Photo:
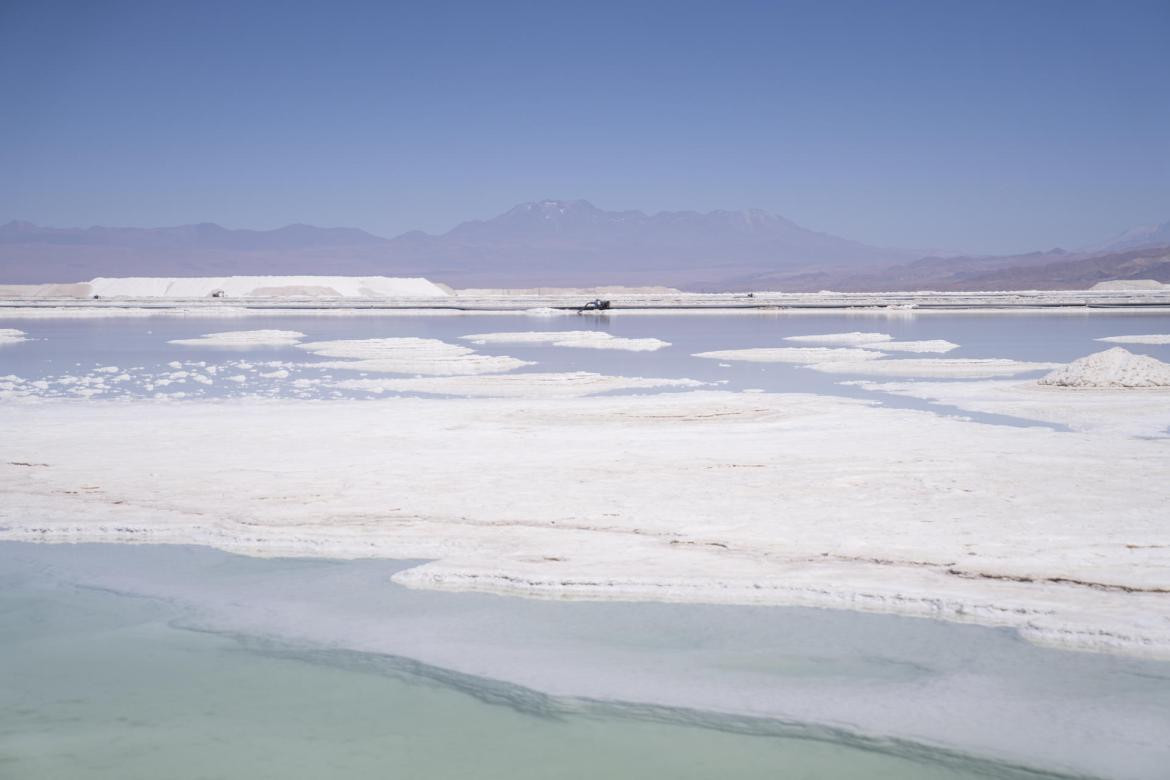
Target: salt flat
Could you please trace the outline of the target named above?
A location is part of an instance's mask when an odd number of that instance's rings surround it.
[[[1011,626],[1036,642],[1170,657],[1170,546],[1166,545],[1165,507],[1170,505],[1170,450],[1166,441],[986,425],[840,398],[770,393],[685,392],[646,396],[555,399],[313,401],[273,400],[158,402],[25,401],[1,404],[0,539],[198,543],[249,554],[430,559],[395,576],[412,587],[483,591],[539,597],[829,606]]]

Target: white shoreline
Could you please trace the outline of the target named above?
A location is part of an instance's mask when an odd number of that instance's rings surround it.
[[[605,295],[611,306],[604,315],[711,313],[793,313],[839,311],[907,316],[932,311],[1084,311],[1133,309],[1141,311],[1170,311],[1170,289],[1153,290],[1023,291],[965,292],[815,293],[756,292],[752,293],[695,293],[629,291]],[[91,299],[76,297],[29,297],[7,292],[0,286],[0,318],[30,318],[40,316],[233,316],[328,313],[391,315],[430,313],[525,313],[562,311],[570,313],[593,299],[592,295],[567,291],[545,294],[499,293],[487,291],[459,291],[428,297],[386,295],[379,297],[301,297],[291,294],[274,297],[187,298],[131,297]]]

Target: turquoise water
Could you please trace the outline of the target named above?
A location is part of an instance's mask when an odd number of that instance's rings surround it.
[[[626,708],[579,700],[558,700],[524,689],[438,670],[392,657],[308,648],[173,627],[173,609],[155,600],[8,578],[0,598],[0,776],[12,780],[105,780],[213,778],[752,778],[888,778],[892,780],[1034,776],[1005,768],[936,755],[918,756],[913,745],[857,744],[767,734],[785,726],[747,719],[694,725],[699,714],[658,708]]]

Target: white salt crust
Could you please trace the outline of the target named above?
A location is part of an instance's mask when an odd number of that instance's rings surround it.
[[[705,384],[695,380],[608,376],[589,372],[571,372],[567,373],[523,373],[452,377],[418,377],[394,379],[383,378],[346,380],[335,382],[331,386],[343,389],[367,391],[377,393],[394,392],[473,397],[520,398],[562,398],[581,397],[605,392],[672,387],[681,388],[694,388]]]
[[[784,338],[789,341],[850,346],[874,345],[878,342],[888,342],[893,340],[893,335],[877,332],[848,332],[842,333],[790,336]]]
[[[1065,426],[1077,431],[1149,437],[1165,437],[1170,428],[1170,388],[1140,389],[1096,388],[1072,388],[1041,384],[1037,381],[1005,380],[931,382],[927,381],[901,382],[850,381],[845,383],[876,391],[916,398],[953,406],[966,411],[1010,416]]]
[[[985,378],[999,376],[1010,376],[1033,371],[1057,368],[1062,364],[1043,362],[1027,362],[1003,359],[913,358],[890,360],[858,360],[822,362],[807,366],[814,370],[831,373],[888,376],[965,378]]]
[[[959,345],[949,341],[938,339],[933,340],[873,342],[865,345],[869,348],[885,351],[896,352],[937,353],[945,353],[957,348]]]
[[[0,346],[7,344],[19,343],[26,340],[26,333],[18,329],[0,328]]]
[[[295,344],[305,337],[304,333],[288,330],[270,330],[233,331],[209,333],[196,338],[169,340],[170,344],[193,346],[231,347],[274,346],[287,346]]]
[[[773,362],[801,364],[805,365],[822,362],[850,360],[871,360],[883,357],[882,353],[870,350],[843,348],[784,347],[779,348],[755,348],[720,350],[696,353],[692,356],[701,358],[747,362]]]
[[[465,335],[461,338],[477,345],[496,344],[547,344],[560,347],[625,350],[630,351],[654,351],[670,345],[670,343],[656,338],[629,338],[615,337],[603,331],[561,331],[541,332],[529,331],[527,332],[503,332]]]
[[[810,605],[897,613],[1012,627],[1036,642],[1170,658],[1170,547],[1165,544],[1165,508],[1170,505],[1170,452],[1163,441],[976,424],[923,412],[876,407],[846,399],[804,395],[684,392],[655,395],[566,399],[308,401],[128,402],[45,401],[1,404],[0,539],[63,542],[100,541],[206,544],[245,554],[429,559],[395,578],[412,587],[486,591],[534,597]],[[144,447],[164,432],[166,446]],[[231,431],[230,442],[207,431]]]
[[[298,344],[299,348],[320,356],[346,359],[341,361],[330,361],[313,364],[319,367],[385,373],[418,374],[441,376],[501,373],[534,363],[505,356],[493,356],[480,354],[467,347],[427,338],[403,337],[327,341]]]
[[[1170,334],[1145,334],[1143,335],[1126,335],[1098,338],[1097,341],[1117,343],[1161,345],[1164,344],[1170,344]]]

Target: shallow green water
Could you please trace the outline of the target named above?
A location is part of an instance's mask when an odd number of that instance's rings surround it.
[[[550,699],[525,689],[454,675],[444,681],[421,665],[357,653],[291,647],[170,627],[171,609],[158,601],[41,583],[33,585],[9,580],[0,591],[0,776],[8,780],[173,778],[632,778],[956,778],[1017,775],[991,765],[951,765],[821,740],[759,735],[686,724],[687,715]]]

